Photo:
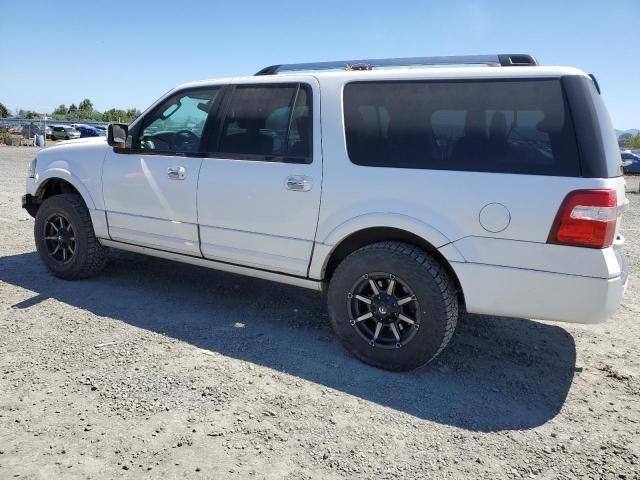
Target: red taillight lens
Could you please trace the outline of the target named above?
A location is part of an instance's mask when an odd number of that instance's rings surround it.
[[[618,215],[617,196],[615,190],[578,190],[569,193],[563,202],[552,226],[548,239],[549,243],[595,248],[607,248],[613,243]]]

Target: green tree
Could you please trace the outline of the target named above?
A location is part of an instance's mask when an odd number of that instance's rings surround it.
[[[78,107],[78,109],[83,111],[86,112],[92,112],[93,110],[93,104],[88,98],[81,101]]]
[[[69,112],[68,111],[67,107],[63,104],[61,104],[53,111],[52,115],[57,116],[63,116],[67,114]]]
[[[17,113],[17,117],[19,118],[28,119],[39,119],[42,115],[38,113],[30,110],[27,110],[19,109]]]
[[[627,146],[628,142],[634,137],[631,133],[622,133],[618,138],[619,147],[627,149],[631,147]]]
[[[627,148],[632,149],[640,149],[640,133],[634,136],[633,136],[627,140]]]
[[[7,118],[11,115],[9,115],[9,111],[4,104],[0,103],[0,118]]]
[[[103,113],[103,121],[108,122],[122,122],[126,116],[126,112],[124,110],[112,108],[112,109],[108,110]]]
[[[130,123],[137,118],[141,114],[140,110],[139,110],[135,108],[131,108],[126,111],[125,121],[126,123]]]

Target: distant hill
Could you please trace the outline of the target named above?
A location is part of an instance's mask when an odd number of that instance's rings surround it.
[[[619,136],[626,133],[629,133],[634,136],[640,134],[640,130],[639,129],[619,130],[617,129],[615,130],[617,137],[621,137]]]

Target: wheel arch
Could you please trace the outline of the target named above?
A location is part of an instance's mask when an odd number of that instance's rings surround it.
[[[75,193],[81,196],[88,209],[95,209],[95,204],[91,196],[86,188],[79,179],[66,170],[60,169],[53,169],[42,173],[38,178],[39,183],[35,195],[39,202],[41,202],[54,195],[65,193]]]
[[[333,273],[341,261],[353,252],[369,244],[385,241],[398,241],[416,246],[426,251],[436,259],[449,274],[454,283],[460,302],[464,304],[464,296],[458,276],[448,260],[434,243],[417,234],[402,228],[385,226],[375,226],[361,229],[348,234],[332,247],[323,262],[321,276],[325,281],[329,281]]]

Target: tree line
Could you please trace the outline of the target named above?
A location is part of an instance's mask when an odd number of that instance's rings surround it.
[[[95,110],[92,103],[89,99],[84,99],[78,105],[72,104],[68,107],[63,104],[58,106],[48,118],[54,120],[81,121],[112,122],[117,122],[130,123],[142,113],[138,109],[132,108],[126,110],[113,108],[109,110],[102,112]],[[16,112],[16,117],[26,119],[40,119],[44,118],[44,114],[30,110],[23,110],[21,109]],[[8,118],[13,116],[9,110],[0,102],[0,118]]]
[[[622,133],[618,139],[619,145],[621,149],[640,149],[640,133],[634,135],[630,133]]]

